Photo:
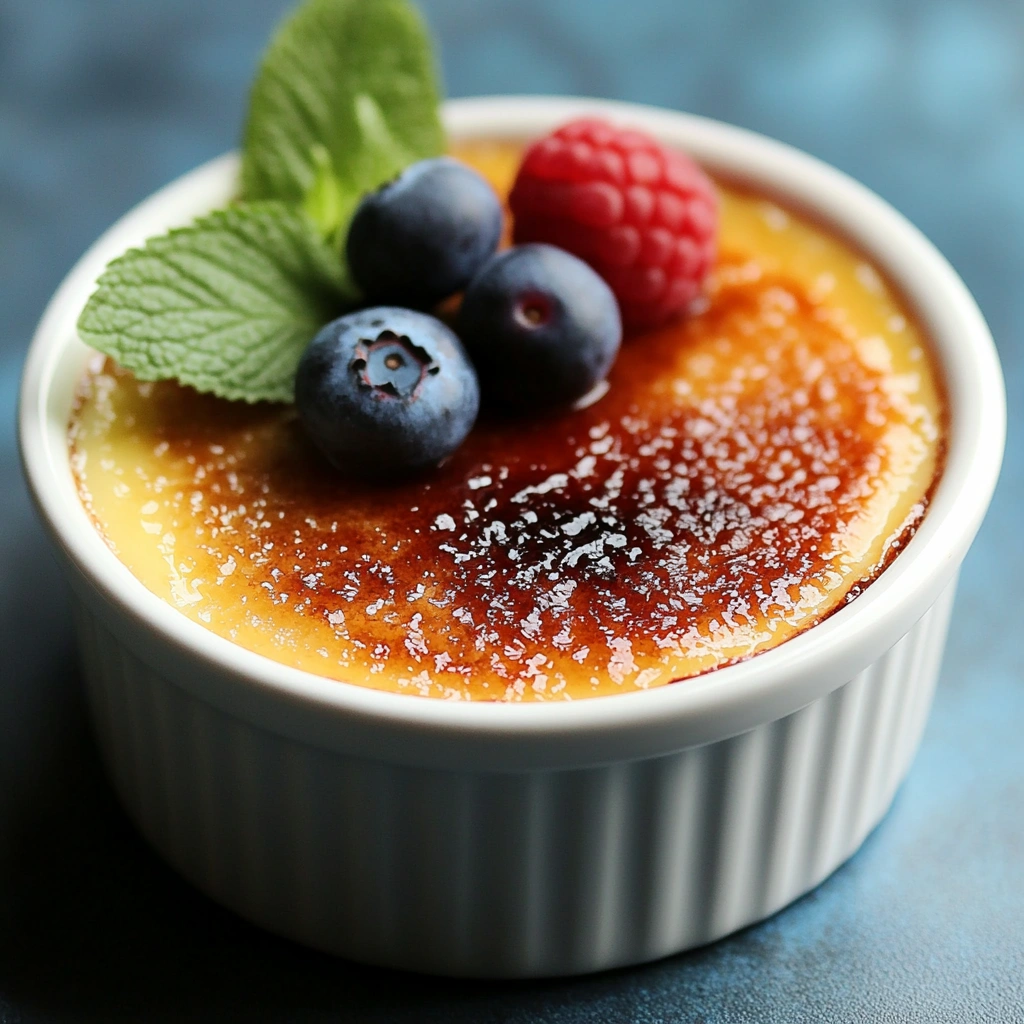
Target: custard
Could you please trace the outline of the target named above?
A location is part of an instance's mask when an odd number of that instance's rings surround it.
[[[354,484],[336,474],[306,440],[291,407],[224,402],[169,382],[146,384],[98,357],[83,379],[70,427],[71,458],[82,501],[110,548],[151,591],[219,635],[279,662],[342,681],[404,693],[454,699],[549,700],[605,695],[676,682],[778,645],[850,600],[890,562],[924,515],[942,451],[941,396],[921,332],[876,270],[842,241],[777,205],[721,184],[720,253],[703,310],[686,320],[627,339],[604,394],[584,408],[545,418],[505,421],[483,418],[451,460],[427,477],[383,485]],[[455,152],[507,193],[520,153],[512,145],[473,144]]]

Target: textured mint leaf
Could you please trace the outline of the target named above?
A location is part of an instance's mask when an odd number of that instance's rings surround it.
[[[326,205],[334,212],[350,212],[358,198],[415,160],[440,154],[445,144],[438,113],[439,91],[429,36],[416,10],[405,0],[306,0],[277,32],[266,53],[251,93],[244,143],[242,174],[243,197],[249,200],[277,199],[301,205],[314,192],[313,208],[323,210],[325,181],[336,192]]]
[[[82,340],[107,354],[142,380],[172,379],[228,399],[292,401],[295,369],[305,347],[323,324],[341,314],[354,295],[338,256],[305,213],[282,202],[238,204],[204,217],[188,226],[148,240],[142,248],[130,250],[109,264],[77,322]]]

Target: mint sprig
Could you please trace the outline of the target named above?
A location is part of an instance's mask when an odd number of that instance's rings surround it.
[[[174,378],[199,390],[237,401],[292,401],[294,373],[304,348],[323,324],[339,315],[354,296],[339,259],[304,212],[279,201],[234,205],[130,250],[109,264],[79,319],[79,334],[85,342],[110,355],[142,381]]]
[[[357,298],[341,254],[345,230],[359,198],[415,160],[441,153],[445,143],[438,112],[439,95],[429,37],[415,9],[405,0],[306,0],[279,29],[266,52],[252,92],[243,145],[241,202],[129,251],[109,265],[78,320],[81,339],[111,356],[142,380],[172,379],[226,399],[292,401],[294,374],[303,350],[323,324],[341,314]]]
[[[405,0],[306,0],[278,30],[265,55],[252,91],[244,138],[242,189],[245,200],[278,199],[298,204],[312,200],[315,210],[329,209],[332,215],[321,224],[336,232],[362,194],[378,186],[413,161],[442,153],[445,138],[438,114],[439,92],[430,39],[417,11]]]

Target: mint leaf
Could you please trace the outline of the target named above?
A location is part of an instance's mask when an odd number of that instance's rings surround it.
[[[276,199],[312,207],[311,213],[330,211],[328,234],[338,232],[362,194],[373,189],[411,162],[443,152],[444,136],[438,114],[439,93],[429,36],[416,10],[405,0],[307,0],[279,29],[267,50],[251,93],[241,173],[244,199]]]
[[[191,225],[148,240],[142,248],[130,250],[109,264],[78,320],[81,339],[115,359],[142,380],[172,379],[226,399],[292,401],[294,373],[304,348],[323,324],[341,314],[354,295],[340,260],[305,213],[279,201],[236,205],[201,218]]]

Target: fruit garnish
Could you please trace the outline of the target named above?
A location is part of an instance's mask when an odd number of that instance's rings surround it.
[[[456,335],[442,322],[426,314],[395,307],[374,307],[341,317],[321,329],[302,357],[296,376],[295,393],[297,410],[308,435],[337,468],[360,475],[382,478],[439,463],[460,445],[474,424],[479,406],[479,389],[476,376]]]
[[[608,282],[618,301],[627,328],[650,328],[687,309],[700,295],[705,277],[716,255],[717,201],[713,186],[701,168],[689,156],[663,146],[647,134],[589,118],[572,121],[532,144],[525,154],[509,199],[516,242],[544,242],[563,248],[585,260]]]
[[[352,219],[346,242],[346,253],[351,274],[364,295],[372,300],[427,308],[463,289],[498,246],[503,226],[502,205],[490,184],[477,171],[451,158],[442,157],[416,162],[393,180],[363,198]]]
[[[250,401],[290,401],[295,371],[304,348],[322,324],[353,306],[359,297],[348,276],[340,244],[348,219],[363,193],[394,177],[406,164],[437,154],[444,148],[430,40],[416,11],[404,0],[307,0],[286,20],[272,40],[253,87],[242,161],[242,201],[128,252],[111,263],[78,320],[81,338],[144,380],[171,379],[226,398]]]
[[[525,244],[508,249],[491,259],[474,279],[466,293],[457,320],[457,329],[478,371],[485,396],[511,408],[528,409],[567,405],[589,393],[607,374],[619,350],[623,330],[616,298],[605,281],[583,261],[563,250],[545,244]]]
[[[592,399],[617,355],[624,327],[658,323],[695,300],[713,256],[717,215],[714,188],[695,163],[638,132],[622,130],[593,119],[572,122],[531,146],[525,156],[510,198],[518,246],[495,257],[503,229],[502,204],[489,183],[473,169],[440,154],[444,146],[433,57],[426,28],[407,0],[305,0],[275,33],[253,85],[245,128],[240,201],[130,250],[109,264],[78,320],[81,337],[142,380],[169,379],[230,400],[295,402],[310,437],[338,467],[368,476],[436,464],[453,452],[473,425],[481,398],[477,372],[491,401],[518,410],[549,409]],[[470,364],[458,338],[442,322],[398,306],[428,309],[464,291],[456,323],[476,367]],[[363,302],[380,308],[342,316]]]

